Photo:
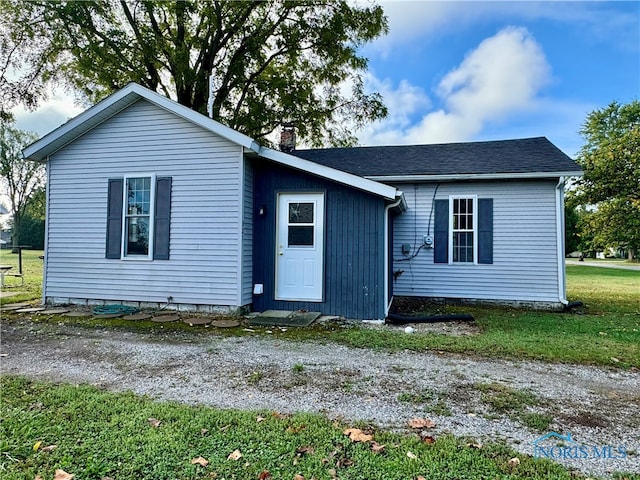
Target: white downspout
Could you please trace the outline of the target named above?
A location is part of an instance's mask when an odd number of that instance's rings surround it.
[[[564,205],[564,198],[563,193],[565,181],[565,177],[561,176],[556,187],[556,219],[557,241],[558,294],[560,302],[564,305],[568,305],[568,301],[566,298],[566,286],[565,263],[564,255],[565,245]]]
[[[394,208],[401,204],[402,200],[403,200],[401,195],[395,202],[390,204],[385,207],[384,230],[385,237],[384,238],[384,253],[385,251],[384,260],[384,300],[386,303],[385,314],[385,318],[388,313],[394,298],[389,299],[389,254],[390,256],[389,247],[389,213],[390,209]]]

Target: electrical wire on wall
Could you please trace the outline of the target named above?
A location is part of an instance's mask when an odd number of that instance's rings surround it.
[[[436,186],[432,197],[431,206],[428,223],[427,228],[427,236],[431,236],[430,231],[432,216],[434,211],[435,201],[435,199],[440,185],[439,182]]]
[[[397,259],[398,258],[394,258],[394,262],[398,262],[409,261],[416,257],[425,245],[423,242],[416,250],[417,236],[417,197],[416,192],[419,185],[415,185],[414,192],[414,242],[412,250],[415,250],[413,254],[409,256]],[[430,212],[427,227],[427,236],[430,236],[430,230],[432,218],[434,210],[435,200],[440,184],[436,184],[432,198]]]
[[[418,235],[417,234],[417,195],[418,185],[414,184],[414,197],[413,201],[414,215],[414,240],[412,248],[408,251],[413,253],[402,258],[394,258],[393,262],[408,262],[411,289],[414,290],[414,275],[411,260],[418,256],[421,250],[427,246],[423,241],[417,249],[416,247]],[[427,226],[427,237],[431,237],[431,224],[433,216],[435,204],[435,200],[440,184],[438,183],[435,187],[432,198],[430,211]],[[402,272],[402,270],[398,270],[398,277]]]

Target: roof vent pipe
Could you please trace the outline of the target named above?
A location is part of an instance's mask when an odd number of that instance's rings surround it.
[[[286,123],[282,125],[280,136],[279,149],[283,152],[291,152],[295,150],[296,146],[296,140],[295,129],[294,124]]]

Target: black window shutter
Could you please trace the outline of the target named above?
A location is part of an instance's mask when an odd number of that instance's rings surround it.
[[[154,245],[153,258],[157,260],[169,260],[170,235],[170,221],[171,199],[171,193],[172,177],[158,177],[156,180],[156,199],[154,223]]]
[[[434,263],[448,263],[448,250],[449,222],[449,200],[435,200],[434,243]]]
[[[487,199],[478,199],[478,263],[483,264],[493,264],[493,199],[489,198]]]
[[[106,243],[106,258],[111,259],[121,259],[122,224],[123,204],[123,179],[108,179],[108,197],[107,220]]]

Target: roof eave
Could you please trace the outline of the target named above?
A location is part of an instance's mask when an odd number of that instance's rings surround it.
[[[397,182],[410,183],[415,182],[454,181],[477,180],[494,180],[517,179],[538,179],[566,177],[583,175],[583,171],[560,171],[556,172],[541,172],[519,173],[464,174],[425,175],[382,175],[364,176],[364,178],[378,182]]]
[[[395,200],[398,194],[397,188],[379,182],[319,164],[301,158],[290,154],[265,147],[260,147],[256,153],[260,156],[276,162],[283,165],[293,168],[352,187],[361,190],[380,196],[388,200]]]

